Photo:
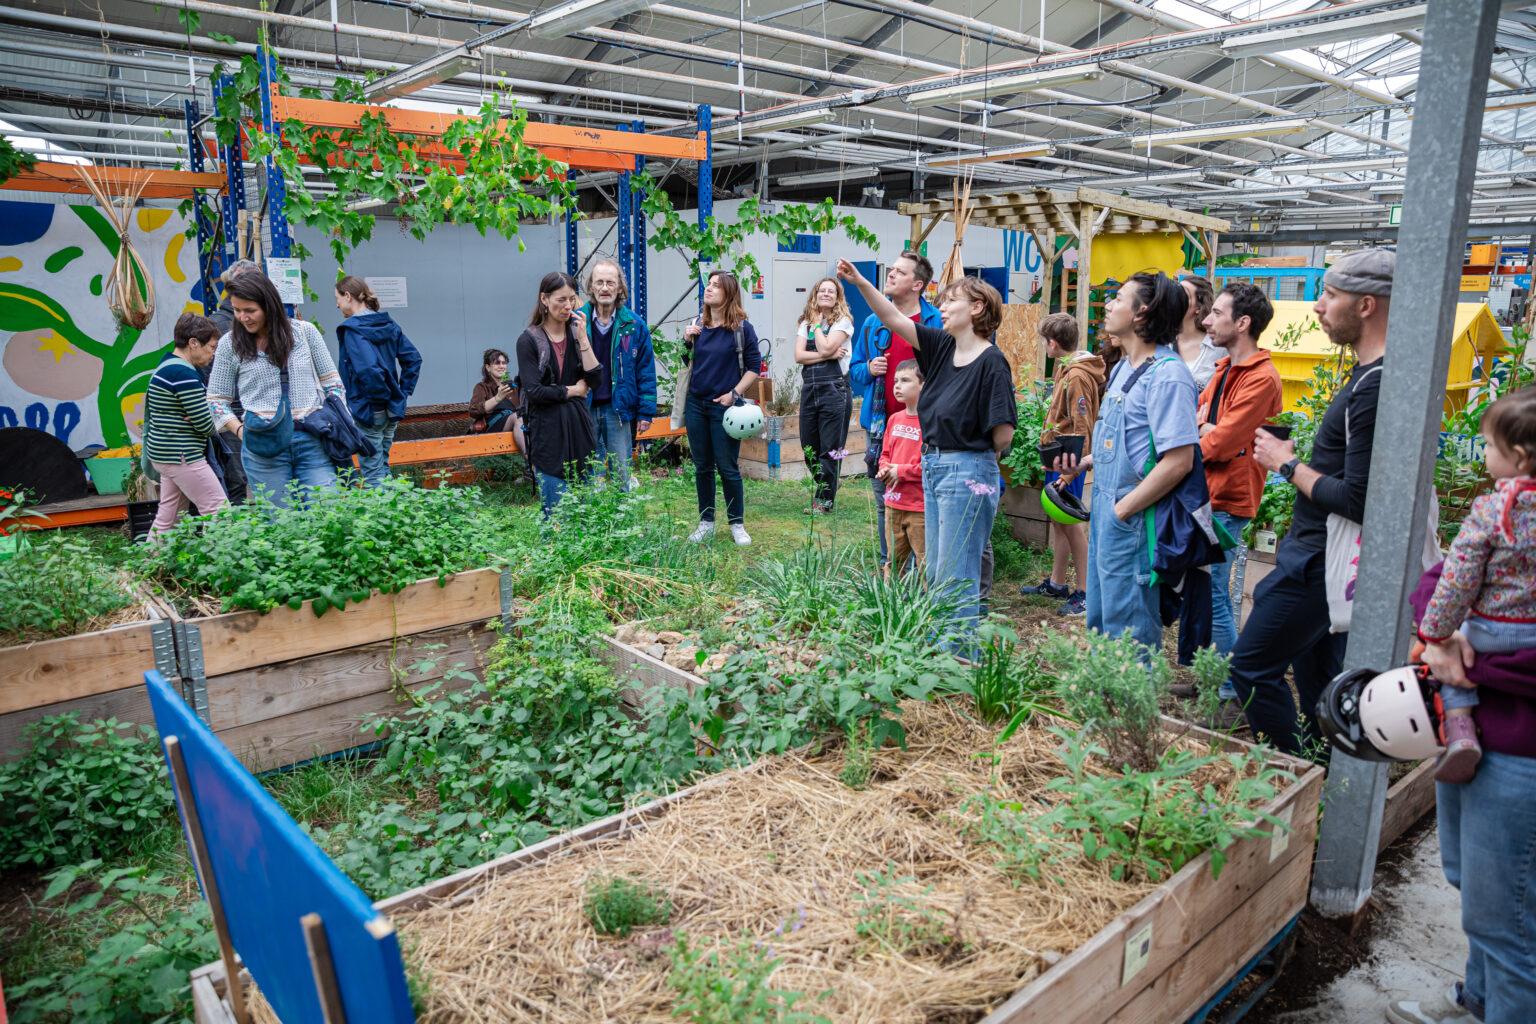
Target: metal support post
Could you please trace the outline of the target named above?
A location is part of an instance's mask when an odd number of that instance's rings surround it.
[[[1396,268],[1374,442],[1347,666],[1384,669],[1404,663],[1413,634],[1407,597],[1419,578],[1462,260],[1492,50],[1500,8],[1500,0],[1468,0],[1428,5]],[[1387,765],[1356,760],[1335,750],[1330,761],[1311,897],[1314,906],[1327,917],[1350,917],[1360,912],[1370,896],[1387,785]]]
[[[630,307],[642,322],[647,320],[647,222],[644,210],[645,191],[642,189],[633,193],[633,267],[629,277]],[[645,133],[645,121],[633,121],[631,127],[635,133]],[[642,155],[636,155],[636,173],[644,171],[646,158]]]
[[[242,141],[238,127],[235,136],[228,144],[221,143],[219,150],[227,180],[226,192],[221,203],[224,234],[225,267],[243,256],[238,247],[239,233],[239,219],[245,208],[245,186]],[[215,110],[221,96],[235,87],[228,75],[221,72],[213,80],[212,87]]]
[[[565,213],[565,242],[567,273],[574,278],[578,272],[578,233],[575,209],[567,209]],[[568,179],[575,179],[576,171],[568,171]]]
[[[222,253],[210,248],[215,231],[206,214],[200,192],[194,192],[193,197],[199,279],[202,291],[202,303],[205,314],[210,313],[217,307],[218,299],[215,283],[222,274],[223,266]],[[203,174],[206,170],[206,158],[197,127],[199,119],[199,108],[195,100],[183,101],[189,159],[189,171]]]
[[[629,172],[620,172],[617,179],[617,259],[625,279],[632,280],[632,200],[630,188],[631,176]],[[619,124],[618,131],[629,132],[629,126]]]
[[[712,215],[712,109],[707,103],[698,107],[698,131],[705,133],[705,156],[697,165],[698,222],[701,228],[705,228]],[[698,283],[699,306],[702,310],[705,281],[701,278]]]
[[[289,257],[292,249],[290,230],[286,215],[286,185],[283,173],[278,167],[274,156],[268,155],[264,161],[267,191],[267,212],[271,241],[267,255],[279,258]],[[278,76],[278,65],[274,54],[262,48],[258,50],[257,59],[260,70],[260,96],[263,131],[282,146],[282,127],[276,120],[273,105],[273,94]],[[294,312],[293,304],[284,304],[285,311],[291,317]]]

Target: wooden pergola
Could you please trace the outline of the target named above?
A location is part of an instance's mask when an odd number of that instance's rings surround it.
[[[1049,307],[1056,238],[1065,234],[1077,239],[1079,272],[1077,281],[1076,314],[1081,337],[1087,338],[1092,242],[1097,235],[1180,231],[1206,258],[1208,276],[1213,274],[1218,234],[1229,229],[1229,221],[1083,186],[1072,191],[1045,188],[971,197],[969,226],[985,226],[1030,232],[1045,260],[1045,277],[1042,293]],[[954,198],[899,204],[898,211],[911,217],[910,246],[915,251],[941,221],[954,215],[956,202]]]

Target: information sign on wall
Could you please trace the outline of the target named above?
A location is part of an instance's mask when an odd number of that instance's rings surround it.
[[[267,257],[266,262],[266,273],[276,287],[281,301],[286,304],[298,304],[304,301],[301,259],[291,257]]]
[[[370,277],[364,278],[379,302],[381,308],[404,308],[408,307],[407,294],[407,277]]]
[[[1484,292],[1489,290],[1491,286],[1491,275],[1463,275],[1460,280],[1460,292]]]
[[[778,251],[782,253],[815,254],[821,254],[821,236],[816,235],[798,234],[792,242],[787,244],[782,242],[778,243]]]

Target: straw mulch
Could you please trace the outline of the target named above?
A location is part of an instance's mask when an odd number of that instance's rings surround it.
[[[805,760],[791,755],[713,780],[640,831],[585,846],[495,880],[473,898],[396,916],[408,959],[427,982],[425,1022],[662,1022],[674,1020],[667,948],[682,929],[693,946],[748,936],[767,943],[782,961],[767,982],[771,988],[809,994],[794,1008],[846,1023],[959,1022],[976,1020],[1146,895],[1152,884],[1112,882],[1103,865],[1077,861],[1058,867],[1065,884],[1010,879],[997,870],[994,850],[963,838],[959,805],[994,781],[1000,790],[1026,802],[1065,771],[1055,737],[1042,728],[1021,729],[1002,749],[995,781],[985,757],[997,729],[979,724],[950,704],[913,702],[903,708],[909,749],[887,748],[876,754],[869,788],[856,792],[841,783],[842,750]],[[854,873],[878,874],[892,863],[894,876],[915,878],[897,890],[941,920],[947,941],[929,941],[922,948],[892,949],[856,932],[863,888]],[[627,939],[596,934],[582,911],[588,876],[639,876],[665,889],[675,906],[669,926],[637,930]]]

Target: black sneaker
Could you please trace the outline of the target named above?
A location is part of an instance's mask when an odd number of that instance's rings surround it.
[[[1073,592],[1066,584],[1057,584],[1048,577],[1042,583],[1033,588],[1022,588],[1022,593],[1026,595],[1038,595],[1060,600],[1070,600]]]
[[[1070,598],[1058,611],[1058,615],[1066,617],[1086,617],[1086,595],[1085,591],[1078,590],[1071,592]]]

